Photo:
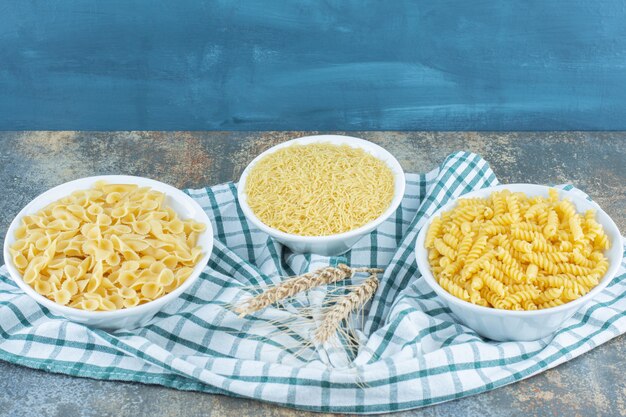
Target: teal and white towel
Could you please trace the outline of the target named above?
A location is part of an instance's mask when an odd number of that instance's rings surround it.
[[[426,174],[407,174],[406,196],[395,215],[359,242],[349,253],[339,257],[294,254],[246,222],[238,205],[235,184],[230,183],[187,192],[201,204],[212,220],[216,241],[210,263],[195,286],[157,315],[146,327],[130,331],[108,332],[76,324],[54,315],[25,295],[10,279],[5,268],[0,268],[0,359],[33,368],[82,377],[158,384],[173,388],[253,398],[295,408],[328,412],[373,413],[410,409],[487,391],[534,375],[580,355],[626,331],[626,267],[623,263],[616,277],[596,299],[571,318],[555,336],[532,342],[491,342],[458,323],[421,278],[414,259],[414,241],[426,218],[450,199],[475,189],[498,184],[488,164],[476,154],[460,152],[449,156],[438,168]],[[253,316],[240,318],[226,306],[246,295],[250,286],[281,281],[281,277],[294,275],[339,262],[385,269],[378,291],[358,324],[359,351],[339,347],[302,348],[309,334],[306,326],[298,326],[292,331],[273,332],[280,321],[290,319],[291,310],[269,308]],[[303,294],[293,303],[314,304],[320,299],[313,294]],[[366,277],[355,276],[353,284]]]

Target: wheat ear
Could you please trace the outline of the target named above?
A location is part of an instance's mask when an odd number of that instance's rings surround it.
[[[322,268],[314,272],[306,273],[286,280],[271,288],[267,289],[262,293],[243,302],[235,308],[235,312],[242,317],[260,310],[279,301],[289,298],[303,291],[323,285],[331,284],[342,280],[352,276],[358,272],[367,272],[371,273],[382,272],[382,269],[370,268],[351,268],[344,264],[340,264],[336,267],[328,267]]]
[[[315,338],[318,342],[323,343],[327,341],[334,335],[341,325],[344,320],[348,319],[352,312],[357,311],[365,305],[377,290],[379,282],[375,273],[374,273],[360,285],[348,294],[340,298],[337,302],[326,314],[323,321],[315,333]]]
[[[235,308],[235,312],[242,316],[253,313],[279,301],[293,296],[298,293],[314,287],[339,281],[351,276],[352,270],[344,264],[340,264],[336,268],[330,267],[323,268],[316,271],[297,276],[286,280],[245,301]]]

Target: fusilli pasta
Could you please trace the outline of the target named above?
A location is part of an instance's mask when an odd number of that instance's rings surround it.
[[[502,309],[531,310],[554,307],[581,297],[597,285],[608,269],[608,261],[602,252],[609,247],[610,241],[602,227],[595,219],[595,213],[592,209],[580,215],[569,200],[559,200],[557,190],[550,188],[548,198],[537,196],[530,198],[521,193],[513,193],[507,190],[492,193],[488,198],[460,199],[457,207],[433,219],[424,241],[429,253],[428,258],[433,272],[441,286],[452,295],[477,305]]]

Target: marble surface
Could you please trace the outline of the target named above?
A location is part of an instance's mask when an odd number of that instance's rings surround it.
[[[36,195],[57,184],[84,176],[115,173],[147,176],[181,188],[205,186],[236,179],[248,162],[265,149],[277,143],[309,132],[0,132],[0,241],[15,214]],[[570,182],[589,193],[614,219],[622,231],[626,231],[626,133],[565,132],[553,133],[352,132],[354,136],[362,137],[382,145],[396,156],[407,172],[419,172],[431,169],[449,153],[458,150],[470,150],[481,154],[490,164],[502,183],[527,182],[544,184]],[[47,373],[0,362],[0,417],[43,416],[75,417],[82,416],[263,416],[293,416],[307,414],[259,402],[131,383],[97,381]],[[527,380],[479,395],[399,414],[403,416],[542,416],[546,415],[603,416],[626,415],[626,377],[623,370],[626,359],[626,338],[621,336],[576,359]]]

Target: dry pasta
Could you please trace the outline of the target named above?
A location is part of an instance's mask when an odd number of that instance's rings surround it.
[[[424,241],[432,271],[441,287],[456,297],[478,305],[502,309],[521,310],[534,310],[558,306],[583,296],[598,284],[608,268],[608,261],[603,252],[609,248],[609,240],[602,227],[595,219],[595,213],[592,209],[582,215],[576,212],[574,205],[568,200],[559,200],[556,189],[550,189],[549,198],[537,197],[529,198],[522,193],[513,193],[507,190],[492,193],[487,199],[475,198],[460,199],[457,207],[433,219]]]
[[[203,254],[197,243],[198,236],[205,230],[206,225],[192,220],[183,220],[170,208],[166,206],[164,194],[150,188],[129,184],[110,184],[98,182],[90,189],[77,191],[51,204],[34,214],[25,216],[15,233],[15,242],[10,247],[13,263],[22,275],[24,281],[42,295],[60,304],[84,310],[99,311],[117,310],[147,303],[176,289],[187,279]]]
[[[256,216],[265,224],[281,231],[302,236],[320,236],[336,234],[355,229],[379,217],[390,206],[394,193],[394,174],[384,162],[361,149],[328,143],[289,146],[266,156],[254,165],[248,176],[245,188],[248,204]]]

